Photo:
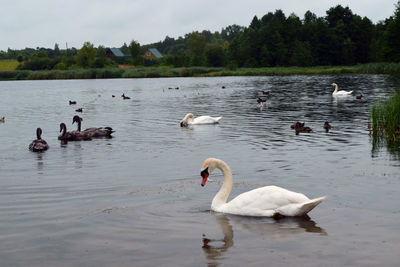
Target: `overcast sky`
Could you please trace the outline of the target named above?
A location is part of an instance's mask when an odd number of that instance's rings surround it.
[[[109,47],[119,47],[134,39],[142,45],[164,40],[166,36],[177,38],[193,31],[209,30],[213,32],[233,24],[248,26],[255,15],[260,18],[267,13],[280,9],[287,15],[294,13],[301,18],[308,9],[319,17],[325,16],[328,9],[337,5],[348,6],[354,13],[362,17],[366,16],[375,23],[390,17],[394,14],[396,0],[354,0],[348,1],[332,0],[179,0],[56,0],[0,0],[0,50],[42,47],[53,48],[55,43],[59,44],[60,48],[71,47],[80,48],[86,40],[97,46],[102,45]]]

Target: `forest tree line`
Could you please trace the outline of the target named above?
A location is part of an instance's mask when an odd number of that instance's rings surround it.
[[[115,67],[119,64],[148,65],[162,65],[178,67],[201,66],[236,68],[241,67],[307,66],[324,66],[351,65],[375,62],[400,62],[400,1],[398,1],[392,16],[375,24],[370,19],[354,14],[349,7],[339,5],[328,10],[325,17],[317,17],[314,13],[307,11],[302,19],[293,13],[287,16],[280,10],[268,13],[259,19],[256,15],[248,27],[236,25],[231,25],[213,33],[207,30],[189,33],[176,39],[167,36],[163,41],[141,46],[137,41],[131,41],[128,46],[125,42],[120,49],[127,57],[117,59],[106,56],[106,50],[104,46],[95,47],[89,42],[85,42],[81,48],[60,49],[56,43],[54,49],[42,48],[0,51],[0,59],[16,59],[20,62],[19,69],[58,69]],[[144,61],[141,56],[147,48],[155,47],[164,55],[161,59],[153,61]]]

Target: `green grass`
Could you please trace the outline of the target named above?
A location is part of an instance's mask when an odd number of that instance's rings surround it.
[[[368,74],[372,73],[391,74],[400,74],[400,64],[396,63],[373,63],[353,66],[328,66],[306,67],[283,67],[261,68],[241,68],[233,69],[218,67],[182,67],[178,68],[170,67],[137,67],[129,69],[114,68],[94,69],[47,70],[39,71],[2,70],[0,66],[0,79],[4,80],[27,79],[89,79],[112,78],[146,78],[169,77],[207,77],[230,76],[263,76],[286,75],[316,75],[349,74],[359,74],[363,73]],[[9,68],[15,68],[18,63],[15,61],[7,61]],[[3,59],[0,63],[2,62],[5,67],[6,65]]]
[[[7,59],[5,60],[0,60],[0,71],[11,71],[16,69],[19,64],[20,63],[16,60],[11,59]]]

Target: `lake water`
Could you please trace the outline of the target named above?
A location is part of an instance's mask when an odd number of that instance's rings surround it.
[[[268,266],[398,266],[400,259],[400,161],[384,148],[373,152],[368,129],[368,113],[373,101],[388,97],[399,84],[400,78],[386,75],[343,75],[333,76],[243,77],[34,81],[0,81],[0,116],[7,117],[0,127],[0,266]],[[231,196],[265,185],[275,185],[306,194],[310,198],[326,195],[327,199],[309,213],[309,218],[247,218],[210,212],[211,201],[221,184],[222,174],[216,169],[205,187],[201,187],[200,166],[207,157],[221,158],[231,167],[235,179]],[[69,130],[76,129],[71,120],[77,107],[83,107],[83,128],[109,126],[116,130],[112,138],[62,144],[57,140],[60,122],[65,122]],[[198,115],[223,116],[220,124],[181,128],[178,123],[188,111]],[[36,127],[43,129],[42,138],[48,142],[50,149],[43,153],[29,152],[28,145],[35,137]],[[353,97],[333,99],[331,82],[336,82],[341,89],[354,90]],[[298,120],[313,128],[312,133],[295,135],[289,126]],[[262,110],[257,106],[257,97],[268,98],[266,109]],[[322,127],[325,121],[329,121],[333,129],[327,134]],[[131,100],[122,100],[121,93],[131,96]],[[261,90],[270,91],[270,96],[261,95]],[[70,106],[68,100],[76,100],[78,105]],[[365,95],[360,101],[354,97],[360,94]]]

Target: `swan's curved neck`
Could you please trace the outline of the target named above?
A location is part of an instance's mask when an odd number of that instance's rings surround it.
[[[61,126],[61,136],[65,136],[66,132],[66,126],[67,125],[63,124]]]
[[[37,140],[40,140],[41,138],[41,130],[38,128],[36,132]]]
[[[334,93],[338,92],[338,85],[336,84],[335,83],[334,88],[335,86]]]
[[[224,162],[220,160],[216,160],[216,168],[220,169],[222,172],[224,176],[224,180],[222,185],[220,189],[214,198],[211,205],[212,209],[213,209],[221,205],[226,203],[232,189],[233,178],[232,177],[232,173],[228,165]]]
[[[81,130],[81,121],[79,121],[77,122],[78,126],[77,130],[80,132]]]

